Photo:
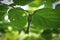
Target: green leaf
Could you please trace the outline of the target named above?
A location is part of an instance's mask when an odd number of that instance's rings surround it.
[[[52,3],[56,2],[57,1],[59,0],[46,0],[45,4],[45,8],[52,8]]]
[[[58,19],[57,19],[58,20],[58,25],[60,26],[60,11],[59,10],[60,10],[60,4],[56,6],[55,12],[57,13]],[[60,28],[60,27],[59,28]]]
[[[58,29],[53,29],[52,32],[58,34],[60,33],[60,30]]]
[[[4,20],[4,15],[6,14],[8,7],[4,5],[0,5],[0,21]]]
[[[10,20],[10,24],[13,28],[15,30],[22,30],[26,24],[27,20],[26,22],[26,17],[25,13],[26,15],[25,11],[19,8],[15,8],[17,9],[11,9],[8,14]],[[25,15],[25,16],[24,17],[24,15]]]
[[[35,33],[40,33],[40,29],[38,28],[34,29],[36,28],[30,28],[30,30],[28,31]]]
[[[57,13],[60,13],[60,4],[58,4],[57,6],[56,4],[56,9],[55,9]]]
[[[5,11],[3,12],[7,11],[8,7],[5,5],[0,5],[0,11]]]
[[[37,40],[39,39],[32,36],[30,37],[28,37],[23,40]]]
[[[57,1],[59,0],[46,0],[44,1],[49,2],[50,1],[52,3]]]
[[[28,5],[31,7],[38,7],[44,3],[44,0],[35,0]]]
[[[5,33],[6,31],[7,29],[8,31],[9,23],[3,23],[1,24],[0,25],[0,32],[1,32]]]
[[[52,38],[52,31],[48,29],[47,30],[43,30],[45,31],[40,35],[46,40],[51,40]]]
[[[33,1],[34,0],[12,0],[14,1],[14,5],[25,5]]]
[[[5,20],[4,19],[5,12],[0,12],[0,18],[1,16],[0,21],[1,21]]]
[[[46,8],[44,9],[37,10],[36,13],[35,11],[32,19],[32,27],[35,28],[46,29],[55,28],[59,28],[60,26],[60,14],[55,12],[55,10],[47,8],[46,10]]]

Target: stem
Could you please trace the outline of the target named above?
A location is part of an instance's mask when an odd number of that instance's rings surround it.
[[[28,23],[28,26],[25,33],[29,33],[30,23]]]
[[[32,19],[32,15],[30,14],[29,13],[28,20],[28,26],[25,33],[29,33],[29,30]]]

